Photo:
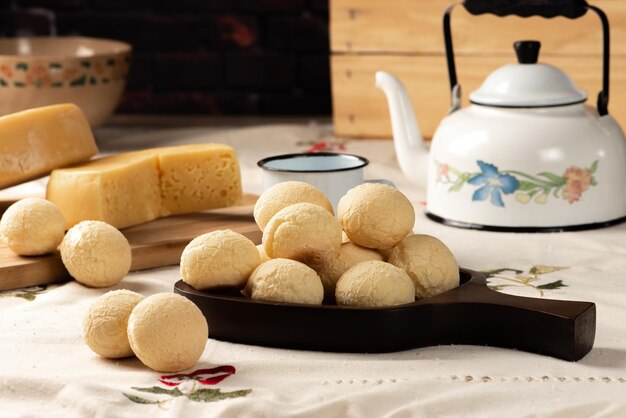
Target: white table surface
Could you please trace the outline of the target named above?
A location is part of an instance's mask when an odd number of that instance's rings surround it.
[[[491,284],[510,284],[502,290],[516,295],[572,300],[590,300],[597,304],[597,331],[594,349],[576,364],[535,354],[501,348],[468,346],[439,346],[385,354],[343,354],[287,350],[234,344],[210,339],[198,364],[187,372],[231,365],[236,372],[212,386],[184,378],[179,386],[169,386],[159,381],[162,374],[148,369],[135,358],[108,361],[93,354],[81,340],[81,319],[92,301],[109,290],[125,288],[147,295],[171,291],[179,276],[177,266],[131,273],[118,285],[108,289],[91,289],[74,282],[40,288],[0,293],[0,417],[190,417],[199,416],[398,417],[473,416],[626,417],[626,225],[585,232],[550,234],[505,234],[456,229],[430,222],[423,214],[424,191],[412,186],[399,172],[391,141],[349,141],[332,139],[330,125],[313,121],[242,126],[236,122],[184,128],[174,121],[167,126],[152,127],[147,124],[136,127],[108,125],[95,131],[102,151],[108,153],[153,146],[199,142],[224,142],[236,147],[241,164],[245,192],[261,193],[261,175],[255,161],[270,155],[303,151],[320,142],[330,142],[330,148],[364,156],[372,161],[365,172],[369,178],[388,178],[415,204],[417,216],[414,232],[435,235],[451,248],[461,266],[477,270],[513,269]],[[0,192],[1,197],[42,193],[45,179]],[[549,266],[547,273],[535,276],[529,273],[533,266]]]

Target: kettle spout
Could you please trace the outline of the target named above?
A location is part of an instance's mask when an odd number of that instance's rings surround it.
[[[375,76],[376,80],[376,87],[382,90],[386,96],[390,115],[395,149],[398,161],[402,172],[413,182],[419,185],[425,185],[428,163],[428,152],[421,135],[418,126],[408,94],[403,84],[394,76],[388,72],[378,71]]]

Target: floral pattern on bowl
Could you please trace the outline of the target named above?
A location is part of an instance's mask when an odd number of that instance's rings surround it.
[[[517,202],[523,204],[528,204],[532,198],[536,204],[546,204],[550,195],[556,198],[561,198],[572,204],[579,201],[584,193],[591,187],[598,184],[594,176],[598,166],[598,160],[594,161],[589,168],[583,168],[571,166],[560,175],[548,172],[543,172],[533,175],[524,172],[513,170],[500,170],[493,164],[478,160],[479,172],[463,172],[442,162],[436,161],[436,176],[437,182],[449,186],[448,192],[458,192],[467,184],[478,187],[472,195],[472,201],[484,201],[488,199],[494,206],[505,207],[503,195],[514,195]]]
[[[116,81],[125,81],[128,75],[130,55],[114,57],[99,57],[79,59],[74,62],[61,62],[60,60],[48,62],[44,61],[32,63],[19,61],[13,64],[5,63],[0,65],[0,88],[12,87],[21,88],[33,87],[38,88],[50,88],[73,87],[102,84],[106,84]]]

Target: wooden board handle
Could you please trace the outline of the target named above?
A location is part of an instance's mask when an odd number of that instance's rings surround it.
[[[430,299],[433,309],[434,322],[439,324],[432,337],[440,344],[461,344],[484,345],[514,348],[547,355],[570,361],[577,361],[586,355],[591,349],[595,340],[596,317],[596,308],[594,303],[588,302],[554,300],[520,297],[500,293],[487,288],[485,279],[482,275],[475,275],[472,281],[466,284],[463,292],[457,292]]]

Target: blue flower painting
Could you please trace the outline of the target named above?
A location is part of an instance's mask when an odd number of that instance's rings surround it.
[[[496,166],[482,161],[476,161],[481,171],[467,181],[471,185],[483,185],[473,193],[472,201],[483,201],[490,198],[492,204],[497,206],[504,207],[501,194],[510,194],[517,190],[519,186],[519,181],[513,176],[509,174],[501,174]]]
[[[550,194],[557,198],[561,197],[572,204],[581,200],[582,196],[589,188],[598,184],[594,175],[598,169],[599,161],[593,161],[589,168],[581,168],[573,165],[566,169],[562,175],[546,171],[533,175],[526,172],[514,170],[500,170],[493,164],[478,160],[476,161],[481,172],[467,171],[462,171],[450,165],[446,162],[435,161],[436,167],[436,182],[447,186],[449,192],[459,192],[467,183],[477,188],[472,195],[472,201],[487,201],[496,206],[501,207],[505,206],[502,195],[515,194],[515,201],[522,204],[527,204],[533,199],[536,204],[547,204]]]

